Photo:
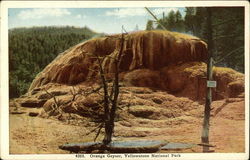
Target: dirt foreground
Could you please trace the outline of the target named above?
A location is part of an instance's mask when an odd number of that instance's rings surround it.
[[[93,133],[86,136],[86,133],[90,131],[92,123],[87,121],[80,125],[74,125],[68,122],[59,121],[53,118],[48,119],[39,117],[40,116],[34,117],[27,115],[31,112],[38,112],[42,109],[30,108],[25,108],[21,107],[18,112],[25,112],[22,114],[10,114],[10,154],[68,154],[69,152],[59,149],[58,146],[66,143],[83,142],[93,141],[95,134]],[[191,115],[204,112],[201,104],[196,110],[187,111],[185,114],[176,118],[166,119],[149,119],[138,117],[133,118],[129,120],[116,122],[115,132],[113,140],[166,140],[170,142],[186,142],[196,144],[200,143],[201,128],[203,119],[202,115],[198,116],[193,116]],[[227,100],[222,100],[213,102],[213,106],[210,131],[210,143],[217,146],[213,149],[217,153],[233,153],[245,152],[245,119],[244,98],[232,98]],[[202,147],[195,147],[191,149],[162,151],[159,152],[187,152],[198,153],[202,152]],[[100,140],[104,137],[100,136],[97,140]]]

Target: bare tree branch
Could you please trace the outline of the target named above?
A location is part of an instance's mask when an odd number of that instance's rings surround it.
[[[222,61],[227,57],[236,53],[238,53],[236,52],[242,49],[244,49],[244,47],[240,47],[238,48],[237,48],[234,50],[228,53],[228,54],[223,57],[217,58],[219,59],[215,61],[215,64],[217,64]]]
[[[229,22],[233,22],[239,20],[245,20],[243,19],[238,19],[238,17],[234,19],[232,19],[226,20],[222,22],[214,24],[211,25],[214,27],[216,27]]]
[[[101,124],[97,133],[94,139],[95,142],[98,137],[102,128],[103,128],[104,124],[105,123],[101,123]]]
[[[59,106],[59,104],[55,96],[47,91],[48,90],[44,89],[47,94],[51,96],[52,99],[53,97],[54,103],[51,107],[52,107],[52,112],[55,113],[53,112],[58,111],[60,115],[61,116],[62,116],[62,112]],[[48,114],[48,117],[50,117],[50,114]],[[54,106],[55,104],[55,108]]]
[[[94,132],[102,126],[103,124],[102,123],[100,124],[96,127],[84,135],[88,135]]]

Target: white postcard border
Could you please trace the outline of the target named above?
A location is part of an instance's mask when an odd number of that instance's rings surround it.
[[[180,153],[181,157],[157,158],[153,159],[190,159],[194,160],[213,159],[223,159],[227,160],[232,159],[248,159],[249,155],[249,3],[246,1],[179,1],[1,1],[1,42],[0,69],[1,73],[0,78],[1,85],[0,83],[1,94],[0,98],[1,116],[1,150],[0,154],[2,159],[94,159],[96,158],[91,158],[89,154],[85,154],[85,158],[76,158],[76,154],[43,154],[39,155],[35,154],[24,154],[20,155],[16,154],[9,154],[9,109],[8,105],[9,101],[8,83],[8,8],[95,8],[118,7],[166,7],[207,6],[245,6],[245,98],[245,110],[246,114],[245,123],[245,153]],[[134,159],[132,158],[121,158],[124,159]],[[107,159],[115,159],[113,158],[104,158]],[[142,160],[145,158],[140,158],[138,159]],[[150,154],[143,154],[146,155],[152,155]]]

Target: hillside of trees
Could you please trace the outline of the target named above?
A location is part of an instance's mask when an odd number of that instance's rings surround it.
[[[213,38],[213,53],[216,66],[230,67],[240,72],[244,73],[244,7],[211,7],[212,17],[211,21],[213,29],[211,34]],[[186,14],[185,14],[184,18],[179,11],[174,12],[174,11],[169,12],[167,16],[163,14],[159,21],[167,30],[191,34],[200,38],[207,42],[209,32],[207,32],[206,21],[208,16],[205,7],[186,7],[185,10]],[[146,28],[147,30],[158,29],[162,29],[160,25],[154,22],[156,20],[148,20]]]
[[[36,75],[48,64],[60,53],[69,48],[94,36],[98,34],[86,27],[82,28],[79,28],[68,26],[64,27],[43,27],[21,28],[15,28],[9,30],[9,86],[10,90],[9,94],[10,98],[18,97],[26,92],[30,84]]]

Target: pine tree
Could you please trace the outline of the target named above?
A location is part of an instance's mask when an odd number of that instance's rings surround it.
[[[177,10],[175,14],[175,23],[176,27],[175,25],[175,30],[178,32],[183,32],[184,30],[184,21],[180,12]]]
[[[152,20],[148,20],[146,28],[146,30],[153,30],[154,29],[153,26],[153,21]]]
[[[176,28],[175,24],[176,20],[175,13],[172,9],[172,12],[171,10],[166,18],[167,25],[166,28],[171,31],[175,31],[176,30],[175,26]]]

